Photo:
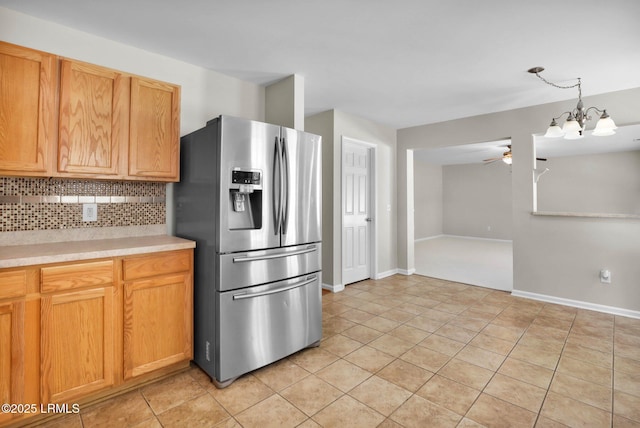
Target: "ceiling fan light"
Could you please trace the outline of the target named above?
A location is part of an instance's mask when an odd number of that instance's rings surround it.
[[[615,134],[615,130],[617,127],[611,117],[606,113],[605,109],[597,123],[592,135],[599,136],[607,136]]]
[[[562,129],[553,118],[549,127],[544,135],[544,137],[551,138],[555,138],[564,136],[564,133]]]

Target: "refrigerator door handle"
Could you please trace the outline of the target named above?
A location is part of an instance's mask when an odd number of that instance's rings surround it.
[[[285,230],[283,225],[285,220],[284,221],[285,205],[286,201],[285,188],[286,185],[285,180],[285,158],[284,147],[285,141],[282,137],[279,142],[279,155],[280,191],[279,195],[280,203],[280,213],[279,215],[280,221],[278,224],[278,233],[282,234]]]
[[[286,147],[287,147],[285,138],[282,138],[283,167],[284,184],[283,203],[283,228],[282,230],[283,234],[286,233],[288,227],[289,211],[289,159]]]
[[[280,148],[280,141],[278,137],[275,137],[274,154],[273,177],[272,202],[274,214],[274,235],[280,235],[280,228],[282,220],[282,208],[281,204],[282,198],[281,192],[282,186],[281,180],[282,180]],[[280,187],[278,194],[278,201],[276,197],[276,174],[278,174],[278,184]]]
[[[273,254],[267,255],[255,256],[233,257],[233,263],[237,263],[255,261],[267,260],[287,257],[292,256],[305,254],[313,252],[317,250],[317,246],[313,245],[301,250],[300,250],[283,253]]]
[[[317,279],[317,275],[311,275],[303,280],[293,284],[278,288],[262,292],[254,293],[249,293],[233,294],[233,300],[245,299],[270,295],[282,292],[291,290],[309,284],[313,282]]]

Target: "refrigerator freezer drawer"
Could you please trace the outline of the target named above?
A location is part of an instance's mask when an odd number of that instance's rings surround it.
[[[225,291],[272,282],[284,278],[290,278],[321,270],[321,243],[310,244],[266,250],[220,255],[219,279],[217,283],[218,291]]]
[[[216,381],[222,383],[278,360],[319,341],[322,335],[321,306],[321,273],[317,272],[277,283],[247,289],[216,293],[216,305],[219,317],[218,321],[219,331],[216,347],[217,360],[216,365]]]

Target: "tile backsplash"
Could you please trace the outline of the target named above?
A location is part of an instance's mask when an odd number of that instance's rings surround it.
[[[1,232],[32,231],[43,230],[157,225],[166,223],[166,183],[152,182],[106,181],[50,178],[26,178],[0,177],[0,206]],[[97,222],[82,222],[82,203],[97,203],[98,209]]]

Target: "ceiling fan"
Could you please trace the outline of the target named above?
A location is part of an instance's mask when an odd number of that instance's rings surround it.
[[[486,164],[488,164],[501,160],[506,164],[511,165],[512,163],[512,158],[511,145],[506,145],[507,149],[503,154],[502,156],[493,158],[484,159],[483,162]],[[541,161],[545,161],[548,159],[544,158],[538,158],[537,156],[536,160]]]

